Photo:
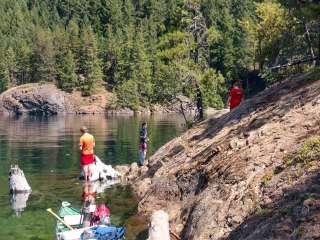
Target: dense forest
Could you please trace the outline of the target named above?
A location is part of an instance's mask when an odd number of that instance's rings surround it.
[[[307,58],[314,59],[314,65],[319,57],[320,41],[320,0],[194,0],[14,0],[0,0],[0,90],[3,91],[14,86],[29,83],[48,81],[53,82],[60,88],[67,91],[75,89],[81,90],[84,95],[90,95],[103,87],[116,93],[118,107],[126,106],[134,108],[152,103],[162,103],[182,94],[197,99],[200,95],[204,106],[222,107],[230,79],[243,78],[254,71],[269,79],[273,79],[271,67]]]

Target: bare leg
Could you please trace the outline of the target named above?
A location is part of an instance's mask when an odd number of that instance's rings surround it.
[[[85,165],[83,168],[85,181],[88,181],[88,165]]]
[[[147,150],[144,150],[144,160],[146,160]]]
[[[88,182],[92,176],[91,165],[90,163],[88,166],[88,172],[87,177],[88,175]]]

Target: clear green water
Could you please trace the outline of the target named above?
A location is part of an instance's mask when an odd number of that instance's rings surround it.
[[[55,219],[46,212],[47,207],[57,212],[62,200],[67,200],[77,207],[81,207],[81,196],[84,188],[77,179],[80,170],[78,149],[79,129],[82,125],[86,125],[96,137],[96,154],[105,162],[112,165],[130,163],[137,161],[138,157],[137,147],[139,139],[139,132],[140,124],[144,121],[149,122],[149,155],[169,140],[181,133],[181,118],[177,116],[165,117],[157,116],[149,118],[125,117],[116,117],[108,118],[104,116],[91,115],[87,116],[37,117],[0,118],[0,240],[27,240],[54,239]],[[126,186],[116,185],[97,195],[97,203],[107,203],[111,210],[112,224],[123,225],[127,228],[127,240],[145,240],[147,226],[145,221],[137,216],[137,203]],[[11,164],[18,164],[22,168],[33,191],[27,202],[27,206],[19,217],[15,212],[11,207],[7,184],[8,172]]]

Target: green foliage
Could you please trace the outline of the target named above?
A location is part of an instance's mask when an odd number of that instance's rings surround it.
[[[308,140],[295,152],[292,153],[286,156],[284,159],[285,164],[289,166],[291,165],[295,165],[298,163],[302,163],[305,165],[307,165],[314,161],[318,161],[320,157],[320,139],[319,137],[315,137]]]
[[[277,78],[277,74],[274,74],[269,68],[263,67],[264,68],[260,71],[259,76],[264,79],[270,84],[274,83],[278,80]]]
[[[223,99],[227,92],[227,90],[224,77],[219,73],[214,72],[212,69],[209,69],[203,76],[201,80],[201,88],[204,96],[204,106],[206,107],[223,108],[224,104]]]
[[[229,80],[243,76],[253,69],[260,70],[261,76],[271,83],[300,69],[284,70],[273,76],[268,69],[272,66],[312,55],[319,56],[319,41],[318,20],[319,5],[313,1],[269,0],[258,1],[244,0],[199,0],[195,1],[183,0],[99,0],[95,1],[79,0],[66,0],[52,1],[42,0],[32,1],[18,0],[14,1],[4,0],[0,2],[0,92],[12,86],[41,81],[52,82],[62,89],[69,91],[80,89],[84,95],[90,95],[98,88],[105,87],[116,94],[121,106],[129,106],[135,108],[139,105],[168,102],[179,95],[185,95],[200,104],[199,98],[203,97],[202,102],[203,107],[222,107],[226,92],[225,79]]]
[[[263,207],[259,206],[255,209],[255,214],[258,215],[266,215],[270,213],[271,211],[272,213],[272,209],[265,207],[261,208]]]
[[[288,11],[284,8],[278,3],[273,1],[262,1],[264,2],[257,3],[255,11],[256,19],[250,20],[247,19],[242,21],[242,25],[246,30],[248,34],[248,38],[252,45],[251,48],[251,53],[255,59],[259,64],[261,69],[263,68],[266,61],[274,62],[282,49],[286,43],[284,38],[285,34],[288,30],[290,22],[289,20]]]
[[[7,67],[3,64],[1,64],[0,69],[0,91],[4,91],[7,90],[10,83],[10,74]]]
[[[4,50],[0,56],[0,91],[4,91],[15,84],[15,80],[16,68],[17,66],[15,54],[12,48],[7,48],[9,49]]]
[[[57,76],[58,86],[62,89],[66,91],[70,92],[75,88],[77,80],[77,76],[75,72],[76,68],[74,61],[74,58],[72,53],[69,49],[66,54],[57,59]]]
[[[36,34],[33,40],[34,40],[33,52],[31,56],[32,76],[32,81],[36,82],[40,81],[45,80],[53,81],[55,77],[55,52],[52,40],[51,34],[43,30],[38,30]]]
[[[102,73],[100,64],[100,60],[98,57],[98,53],[97,42],[91,27],[86,27],[81,34],[81,43],[80,58],[79,71],[82,76],[81,83],[81,89],[84,96],[88,96],[92,94],[94,87],[100,83],[102,79]]]
[[[269,174],[264,175],[261,180],[261,181],[264,186],[268,186],[267,185],[271,180],[273,176],[270,172]]]
[[[116,87],[116,89],[115,89],[118,95],[118,103],[120,107],[128,107],[134,109],[132,110],[137,110],[140,104],[139,96],[138,85],[134,80],[129,80]]]

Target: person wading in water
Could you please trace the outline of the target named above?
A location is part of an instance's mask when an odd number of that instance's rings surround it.
[[[147,124],[145,121],[143,124],[142,122],[142,127],[140,131],[140,136],[139,153],[139,163],[142,167],[144,164],[144,162],[146,158],[147,150],[147,143],[148,139],[147,134]]]
[[[82,134],[79,144],[81,153],[81,159],[80,163],[83,169],[85,181],[88,181],[92,174],[91,169],[91,164],[94,163],[94,153],[95,141],[94,137],[90,134],[89,135],[88,130],[84,125],[80,130]]]
[[[236,80],[233,84],[232,88],[230,90],[228,99],[227,103],[227,107],[231,108],[230,109],[230,111],[232,110],[240,104],[244,99],[244,94],[242,89],[241,88],[241,82],[240,80]]]

